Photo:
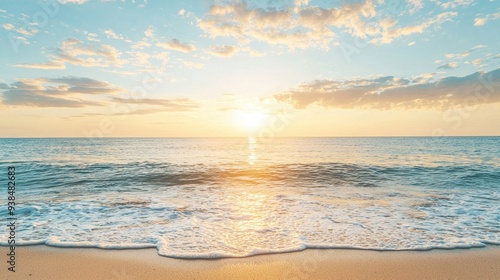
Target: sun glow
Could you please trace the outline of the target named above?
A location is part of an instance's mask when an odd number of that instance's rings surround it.
[[[246,130],[249,130],[253,131],[263,127],[267,118],[267,116],[264,112],[260,111],[253,110],[249,111],[242,110],[237,112],[237,122],[240,127]]]

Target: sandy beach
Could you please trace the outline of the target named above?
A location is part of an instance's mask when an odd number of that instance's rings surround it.
[[[358,250],[325,250],[311,249],[300,252],[264,255],[242,258],[207,260],[190,260],[176,259],[158,256],[155,249],[121,250],[109,250],[78,248],[57,248],[45,246],[16,247],[16,273],[7,270],[8,265],[4,260],[0,279],[172,279],[500,279],[500,247],[494,246],[478,249],[386,252]],[[6,259],[7,247],[1,247],[1,255]]]

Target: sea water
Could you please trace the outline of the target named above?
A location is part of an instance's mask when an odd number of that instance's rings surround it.
[[[500,243],[500,137],[369,137],[363,138],[123,138],[97,139],[80,138],[30,139],[0,139],[0,182],[6,182],[0,193],[1,221],[7,221],[7,166],[16,166],[16,245],[44,244],[65,247],[136,248],[155,247],[162,256],[189,258],[243,257],[257,254],[295,251],[307,248],[352,248],[382,250],[425,250],[435,248],[468,248]],[[0,245],[7,245],[8,231],[0,231]]]

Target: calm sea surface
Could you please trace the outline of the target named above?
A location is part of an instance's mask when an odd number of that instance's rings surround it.
[[[153,138],[75,139],[0,139],[0,183],[7,185],[7,167],[13,165],[16,169],[17,244],[112,248],[131,248],[156,247],[160,255],[187,258],[237,257],[263,253],[293,251],[308,248],[356,248],[386,250],[480,247],[489,244],[500,244],[500,137],[449,137],[441,138],[419,137],[395,138],[276,138],[265,142],[252,138]],[[7,221],[7,186],[0,191],[1,220]],[[7,245],[7,230],[0,232],[0,245]]]

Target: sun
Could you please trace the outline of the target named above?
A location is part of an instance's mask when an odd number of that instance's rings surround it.
[[[256,110],[239,110],[237,113],[236,117],[237,125],[246,130],[254,131],[263,127],[265,124],[267,118],[267,114],[265,112]]]

